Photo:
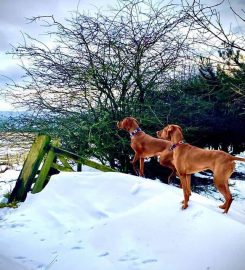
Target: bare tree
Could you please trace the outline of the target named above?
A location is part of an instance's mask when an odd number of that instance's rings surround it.
[[[183,8],[193,22],[193,29],[198,36],[199,42],[203,41],[211,48],[223,49],[224,48],[231,48],[245,52],[245,45],[244,47],[245,39],[244,34],[242,30],[245,26],[245,14],[243,9],[239,10],[235,10],[232,6],[230,1],[222,0],[219,3],[211,5],[203,4],[203,0],[194,0],[190,2],[189,0],[182,0]],[[234,20],[238,27],[241,31],[233,31],[234,27],[231,27],[227,21],[224,25],[224,20],[225,14],[222,15],[218,10],[226,3],[223,2],[227,2],[231,13],[234,17]]]
[[[20,84],[15,83],[9,84],[8,92],[14,100],[15,104],[27,108],[32,111],[47,111],[55,113],[82,112],[90,110],[94,113],[99,107],[113,114],[116,119],[119,112],[123,113],[128,102],[136,101],[140,104],[144,104],[146,94],[150,91],[163,90],[184,59],[188,58],[190,41],[189,36],[191,27],[188,22],[188,17],[185,11],[181,10],[179,6],[164,1],[158,5],[146,0],[132,0],[126,1],[120,0],[116,8],[112,8],[108,14],[98,13],[93,16],[89,16],[78,12],[74,13],[72,18],[67,20],[66,26],[60,23],[51,16],[43,16],[32,18],[31,21],[41,20],[46,27],[53,42],[51,46],[26,35],[23,44],[13,48],[12,54],[20,59],[26,75],[26,80]]]

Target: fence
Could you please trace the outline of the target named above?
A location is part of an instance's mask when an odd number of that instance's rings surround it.
[[[60,172],[61,171],[74,171],[74,168],[70,165],[68,161],[71,160],[77,164],[77,171],[81,171],[83,164],[102,171],[107,172],[116,171],[111,168],[103,165],[102,165],[60,148],[60,142],[56,140],[51,141],[51,137],[47,135],[38,135],[32,145],[19,176],[16,182],[16,184],[9,198],[9,203],[16,201],[24,201],[26,198],[28,192],[36,193],[41,191],[45,186],[48,182],[51,176]]]

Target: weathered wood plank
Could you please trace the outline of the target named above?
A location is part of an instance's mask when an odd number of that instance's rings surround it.
[[[75,162],[83,164],[93,168],[97,169],[101,171],[108,172],[115,172],[117,171],[111,168],[93,161],[86,159],[75,154],[71,152],[64,150],[63,149],[54,147],[54,150],[56,154],[69,158],[75,161]]]
[[[10,203],[14,201],[24,201],[27,195],[27,193],[30,189],[33,182],[36,174],[45,154],[48,150],[49,144],[51,139],[50,136],[46,135],[38,135],[35,140],[24,163],[23,167],[20,174],[18,178],[15,186],[10,196],[9,201]]]
[[[80,158],[81,163],[88,166],[99,170],[105,172],[115,172],[117,171],[113,169],[104,165],[98,163],[84,158]]]
[[[52,168],[54,168],[60,171],[69,172],[74,172],[73,169],[65,167],[55,163],[53,163],[52,166]]]
[[[82,164],[81,163],[77,163],[77,172],[81,172],[82,170]]]
[[[48,179],[48,175],[51,167],[53,163],[56,156],[56,155],[54,151],[53,146],[51,146],[49,151],[44,162],[39,174],[37,178],[34,186],[32,190],[32,194],[40,192],[44,187],[46,182]],[[59,146],[60,143],[59,140],[54,140],[52,143],[52,145],[57,146]]]
[[[71,171],[75,171],[73,169],[64,156],[60,155],[58,155],[58,158],[64,166],[65,167],[71,169]]]

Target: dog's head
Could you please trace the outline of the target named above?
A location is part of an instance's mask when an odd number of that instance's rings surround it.
[[[171,140],[172,134],[178,130],[182,133],[182,130],[180,126],[171,124],[169,125],[168,125],[161,130],[156,132],[158,138],[164,139],[167,140]]]
[[[137,129],[135,128],[139,127],[139,123],[135,118],[131,117],[127,117],[122,120],[118,122],[117,123],[117,128],[119,129],[123,129],[127,131],[129,131],[133,129]]]

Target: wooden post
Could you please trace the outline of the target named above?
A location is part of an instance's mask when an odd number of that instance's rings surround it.
[[[82,164],[81,163],[77,163],[77,172],[81,172],[82,170]]]
[[[70,164],[68,162],[65,157],[61,156],[58,156],[58,158],[60,161],[64,166],[64,167],[69,169],[69,171],[74,171]]]
[[[37,193],[41,191],[44,187],[48,179],[48,175],[51,167],[56,156],[55,152],[53,147],[56,146],[56,147],[60,145],[60,141],[58,140],[54,140],[52,143],[49,151],[38,176],[34,186],[32,190],[32,193]]]
[[[56,163],[53,163],[52,165],[52,169],[53,168],[60,171],[67,172],[73,172],[75,171],[71,168],[65,167],[60,165]]]
[[[33,182],[36,174],[45,154],[48,150],[48,146],[51,140],[50,136],[46,135],[38,135],[30,150],[28,155],[25,161],[22,169],[15,186],[11,194],[9,199],[9,203],[13,202],[14,201],[24,201],[27,195],[27,193],[30,189]]]

